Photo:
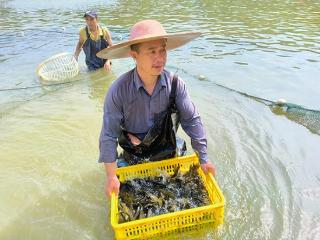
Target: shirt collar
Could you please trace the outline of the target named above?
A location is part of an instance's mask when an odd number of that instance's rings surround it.
[[[143,83],[137,71],[137,68],[135,68],[134,71],[133,79],[135,87],[136,87],[136,90],[138,90],[142,87],[144,87]],[[156,87],[159,83],[159,79],[160,81],[160,83],[162,87],[166,87],[166,84],[165,75],[164,71],[163,71],[160,76],[160,80],[159,78],[158,81],[156,85]]]

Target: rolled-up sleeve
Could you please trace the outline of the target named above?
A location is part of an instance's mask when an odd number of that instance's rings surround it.
[[[115,161],[117,157],[117,152],[118,138],[120,134],[120,126],[123,116],[122,111],[122,107],[118,104],[122,103],[119,100],[119,95],[116,91],[115,85],[112,85],[109,90],[106,96],[104,106],[104,110],[102,127],[99,142],[99,147],[100,151],[99,162],[110,163]]]
[[[191,144],[193,148],[199,155],[200,163],[205,163],[208,161],[207,148],[207,141],[205,132],[200,116],[197,111],[187,91],[185,83],[179,78],[177,88],[176,99],[176,103],[179,113],[181,125],[183,129],[191,139]]]

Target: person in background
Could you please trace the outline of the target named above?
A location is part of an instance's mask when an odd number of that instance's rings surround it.
[[[96,54],[100,51],[112,45],[112,41],[110,33],[107,28],[102,28],[98,23],[98,17],[96,11],[88,11],[84,14],[84,18],[86,22],[86,26],[80,29],[79,34],[79,40],[76,47],[74,55],[75,58],[78,62],[78,58],[82,48],[85,54],[85,61],[87,66],[90,71],[98,69],[104,67],[105,71],[110,71],[111,67],[111,63],[110,60],[97,57]]]

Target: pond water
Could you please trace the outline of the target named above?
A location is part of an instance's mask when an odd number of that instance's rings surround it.
[[[0,0],[0,122],[0,239],[113,239],[113,232],[109,222],[109,203],[103,192],[105,178],[103,166],[98,164],[98,139],[101,127],[104,96],[110,85],[118,76],[134,67],[133,60],[127,59],[114,61],[112,73],[106,74],[103,69],[89,74],[85,68],[83,52],[80,59],[81,72],[73,82],[56,86],[44,86],[36,76],[35,69],[42,60],[61,52],[73,52],[78,38],[78,29],[85,25],[82,16],[87,9],[97,9],[101,24],[108,27],[115,42],[127,39],[130,27],[137,21],[150,18],[159,20],[168,32],[197,30],[203,33],[202,37],[183,47],[172,51],[168,55],[167,69],[178,73],[185,81],[191,96],[201,115],[207,132],[210,160],[217,166],[217,179],[226,198],[225,223],[217,229],[206,231],[189,239],[320,239],[320,136],[284,116],[274,114],[268,107],[252,99],[218,86],[216,83],[248,94],[272,100],[284,98],[290,102],[320,111],[320,1],[293,1],[206,0],[198,1],[134,1],[130,0],[108,1],[44,1]],[[199,81],[198,75],[205,75],[205,80]],[[38,86],[38,87],[16,90],[11,89]]]

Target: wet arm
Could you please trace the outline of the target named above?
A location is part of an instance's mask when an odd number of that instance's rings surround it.
[[[81,51],[84,41],[81,36],[80,34],[79,36],[79,40],[76,46],[75,53],[74,51],[74,56],[76,59],[77,61],[79,56],[79,55]]]
[[[103,123],[99,141],[100,154],[99,158],[99,162],[104,163],[106,178],[105,191],[108,197],[111,197],[112,193],[118,194],[120,185],[120,183],[116,175],[116,171],[117,165],[116,163],[118,138],[120,134],[120,124],[123,116],[121,104],[122,102],[116,92],[114,85],[112,85],[109,90],[105,100],[104,108]]]
[[[112,193],[115,193],[117,195],[119,194],[120,184],[119,180],[116,175],[116,170],[117,166],[116,162],[111,162],[113,163],[106,163],[104,164],[106,173],[106,180],[105,191],[106,195],[110,198],[112,195]]]
[[[185,84],[180,78],[178,81],[176,102],[180,117],[181,125],[183,129],[188,135],[191,139],[191,144],[193,148],[199,155],[200,163],[203,164],[208,161],[207,148],[207,141],[205,132],[204,127],[201,121],[200,115],[198,113],[192,101],[191,100],[186,88]]]
[[[108,29],[106,29],[106,34],[105,38],[107,41],[110,47],[111,46],[113,45],[111,35]]]
[[[104,109],[103,122],[99,142],[99,147],[100,151],[99,162],[107,164],[107,163],[111,163],[115,162],[117,156],[117,152],[118,138],[120,134],[120,124],[123,117],[121,103],[120,99],[115,90],[114,86],[112,85],[109,90],[107,95],[105,99]]]
[[[105,38],[109,45],[108,47],[112,46],[113,42],[112,44],[112,40],[110,32],[109,33],[108,29],[105,29],[106,33]],[[106,66],[110,66],[105,68],[108,70],[110,70],[110,67],[111,61],[108,59],[105,64],[105,66],[108,65]]]

